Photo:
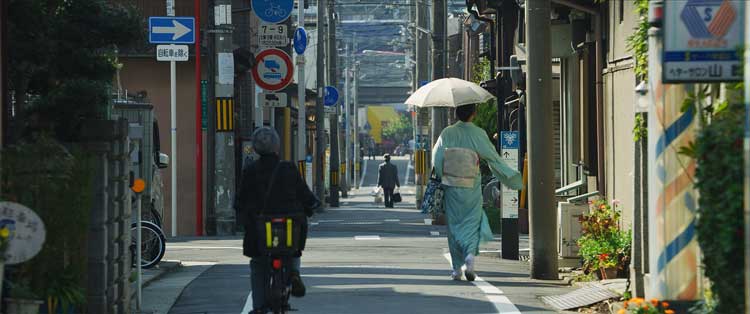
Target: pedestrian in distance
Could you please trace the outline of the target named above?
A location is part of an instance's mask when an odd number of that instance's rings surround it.
[[[512,189],[518,190],[522,189],[522,175],[504,162],[498,154],[485,131],[472,123],[476,113],[476,104],[458,106],[455,111],[459,121],[443,130],[432,150],[432,157],[434,169],[444,188],[444,205],[448,229],[448,241],[452,264],[451,278],[455,280],[462,280],[462,266],[466,265],[465,277],[469,281],[475,280],[475,257],[479,252],[480,243],[492,240],[493,236],[487,217],[482,207],[483,203],[479,165],[480,159],[485,160],[492,172],[503,184]]]
[[[311,217],[314,209],[320,206],[320,202],[310,190],[300,174],[294,163],[280,160],[279,154],[280,146],[280,138],[274,129],[264,127],[256,130],[253,134],[253,143],[255,151],[260,157],[244,166],[242,171],[240,188],[237,203],[240,221],[244,225],[245,231],[243,242],[243,254],[251,259],[250,263],[252,295],[254,308],[252,313],[264,313],[267,306],[266,291],[267,284],[270,279],[271,259],[260,252],[257,226],[258,215],[262,212],[268,214],[289,214],[304,213],[307,217]],[[292,266],[290,282],[292,286],[291,295],[297,297],[305,296],[305,287],[300,276],[300,258],[307,236],[307,221],[304,221],[300,250],[292,260]]]
[[[394,208],[393,194],[396,187],[400,187],[398,176],[398,172],[397,167],[390,162],[391,158],[389,154],[385,154],[384,157],[385,161],[379,165],[378,176],[378,186],[383,189],[384,197],[384,203],[386,208]]]

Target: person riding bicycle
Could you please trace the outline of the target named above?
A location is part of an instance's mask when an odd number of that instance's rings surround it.
[[[289,214],[304,213],[306,217],[312,216],[314,209],[320,206],[320,202],[310,190],[300,174],[295,164],[291,162],[281,161],[279,156],[280,142],[278,134],[272,128],[264,127],[253,132],[253,143],[255,152],[259,154],[260,158],[247,164],[243,167],[240,184],[240,188],[235,205],[240,215],[240,220],[246,229],[243,241],[243,254],[251,259],[250,263],[253,313],[264,313],[267,307],[266,290],[266,283],[270,280],[271,260],[268,255],[262,255],[258,246],[256,219],[260,213]],[[300,297],[305,296],[305,287],[300,276],[300,257],[307,235],[307,221],[304,221],[300,251],[291,260],[291,296]],[[276,170],[275,183],[270,187],[271,178]],[[264,201],[267,197],[267,202],[264,208]]]

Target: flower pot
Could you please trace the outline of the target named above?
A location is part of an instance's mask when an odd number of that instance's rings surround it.
[[[39,314],[40,306],[43,302],[38,300],[16,299],[10,298],[6,298],[6,314]]]
[[[618,271],[616,267],[609,267],[607,268],[601,268],[595,271],[596,275],[599,280],[612,279],[618,278],[617,277],[617,275]]]

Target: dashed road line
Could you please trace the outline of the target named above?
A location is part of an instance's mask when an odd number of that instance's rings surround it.
[[[388,222],[399,222],[402,220],[398,219],[386,219],[383,221]]]
[[[472,283],[480,289],[485,295],[489,301],[493,304],[497,311],[497,313],[504,314],[520,314],[520,311],[501,290],[487,282],[477,275],[475,279]],[[449,253],[442,254],[452,266],[451,258]],[[461,268],[465,270],[465,265]]]
[[[355,235],[354,240],[381,240],[380,236],[376,235],[363,235],[361,236],[356,236]]]
[[[187,249],[208,250],[223,250],[227,249],[236,250],[243,250],[242,246],[232,247],[234,246],[187,246],[173,245],[167,244],[167,248],[170,249]]]

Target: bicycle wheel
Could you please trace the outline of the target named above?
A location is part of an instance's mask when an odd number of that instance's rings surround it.
[[[141,267],[147,269],[152,267],[158,264],[164,256],[166,249],[166,241],[163,231],[154,223],[143,221],[141,224]],[[136,265],[136,254],[135,249],[137,234],[137,224],[133,223],[131,226],[131,254],[132,260],[131,264],[134,268]]]

